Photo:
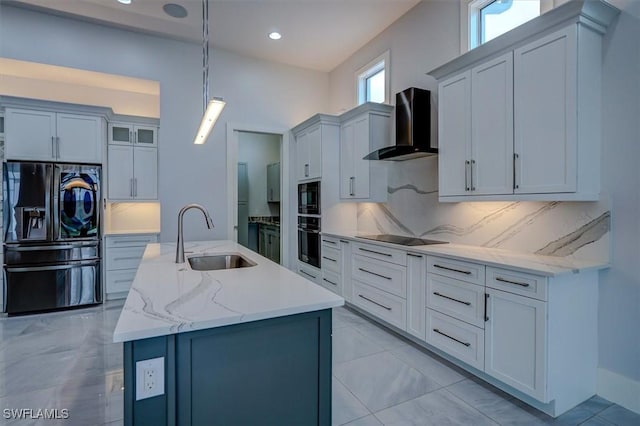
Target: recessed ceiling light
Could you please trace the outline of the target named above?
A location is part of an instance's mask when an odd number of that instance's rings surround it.
[[[268,37],[273,40],[278,40],[282,38],[282,35],[278,32],[275,31],[268,34]]]
[[[117,0],[119,3],[129,5],[127,4],[131,4],[131,1],[133,0]]]
[[[186,9],[182,6],[177,4],[170,3],[163,5],[163,9],[166,14],[172,17],[177,18],[185,18],[188,14]]]

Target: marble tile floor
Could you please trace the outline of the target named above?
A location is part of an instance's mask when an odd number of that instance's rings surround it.
[[[602,426],[621,425],[640,425],[639,415],[596,396],[555,420],[524,404],[456,367],[345,308],[336,308],[333,320],[333,424],[354,426],[383,425],[533,425],[543,424]],[[111,338],[123,301],[115,301],[91,308],[54,313],[0,319],[0,425],[114,425],[123,425],[123,405],[122,345],[112,343]],[[4,418],[4,408],[66,408],[70,416],[65,420],[19,420]]]

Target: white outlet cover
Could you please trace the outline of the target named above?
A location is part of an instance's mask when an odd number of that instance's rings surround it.
[[[164,357],[157,357],[159,358],[147,359],[136,362],[136,401],[164,394]],[[144,377],[145,370],[154,370],[154,380],[155,382],[153,387],[147,390],[144,385],[145,382]]]

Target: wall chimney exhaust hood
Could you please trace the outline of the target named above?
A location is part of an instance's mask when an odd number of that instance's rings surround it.
[[[367,160],[376,160],[399,161],[434,155],[438,153],[438,149],[431,146],[431,117],[430,104],[431,100],[430,91],[417,88],[409,88],[396,94],[395,118],[396,144],[376,150],[363,158]]]

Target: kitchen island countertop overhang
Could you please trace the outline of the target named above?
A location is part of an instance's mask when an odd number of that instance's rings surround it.
[[[114,342],[123,342],[236,324],[331,308],[343,305],[344,299],[232,241],[218,241],[185,242],[186,257],[217,254],[239,253],[254,262],[255,266],[243,268],[209,271],[198,271],[191,269],[189,263],[175,263],[175,243],[148,244],[115,329],[113,337]]]

